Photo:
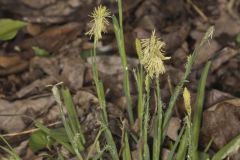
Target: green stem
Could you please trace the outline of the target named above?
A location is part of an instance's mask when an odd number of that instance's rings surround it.
[[[98,70],[97,72],[96,57],[96,50],[97,42],[94,38],[93,58],[92,64],[93,66],[93,76],[97,92],[97,93],[99,100],[99,104],[103,112],[104,116],[104,120],[107,124],[108,122],[108,120],[106,108],[106,104],[104,90],[103,84],[99,79]]]
[[[212,36],[214,29],[213,27],[210,27],[205,34],[200,43],[195,49],[192,55],[189,56],[188,59],[185,69],[186,69],[184,75],[182,79],[176,87],[172,96],[171,97],[168,107],[168,108],[165,114],[163,124],[163,131],[164,131],[163,135],[162,142],[164,141],[168,125],[169,125],[170,118],[171,118],[176,101],[188,77],[191,72],[191,70],[199,52],[202,47],[208,42],[209,38],[212,38]]]
[[[123,26],[122,9],[122,1],[120,0],[118,0],[119,22],[115,16],[112,17],[113,21],[114,28],[115,34],[117,41],[119,51],[121,59],[122,66],[124,77],[123,85],[124,87],[124,93],[126,97],[127,101],[127,109],[130,122],[131,126],[132,125],[134,124],[134,120],[132,108],[132,103],[130,89],[129,73],[128,69],[127,58],[125,48],[124,37],[123,30]]]
[[[149,108],[150,92],[150,85],[151,81],[150,77],[147,76],[146,79],[146,88],[147,96],[144,113],[143,130],[143,138],[144,142],[143,157],[144,160],[150,160],[149,150],[148,143],[148,132],[149,124],[148,126],[149,122]]]
[[[156,118],[154,122],[154,134],[153,151],[153,160],[159,160],[160,155],[161,151],[161,146],[162,130],[162,103],[160,91],[160,83],[158,79],[156,81],[157,89],[156,87],[156,92],[157,96],[156,94],[157,108],[157,114],[155,118]]]

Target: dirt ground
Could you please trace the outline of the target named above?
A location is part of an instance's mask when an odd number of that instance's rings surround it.
[[[17,151],[23,159],[35,159],[38,155],[52,151],[44,150],[35,154],[28,148],[28,143],[34,124],[31,119],[17,115],[26,115],[41,121],[48,126],[56,127],[61,125],[57,107],[48,85],[62,82],[71,90],[85,134],[90,145],[98,131],[99,124],[96,118],[98,110],[98,101],[94,88],[90,62],[90,50],[93,46],[93,42],[84,34],[88,29],[89,15],[95,6],[101,3],[109,7],[113,14],[117,12],[115,0],[43,0],[39,1],[31,0],[0,0],[0,18],[12,18],[26,21],[30,23],[19,33],[15,39],[7,42],[0,42],[0,131]],[[151,34],[152,30],[156,30],[157,35],[166,42],[166,55],[173,57],[166,64],[167,73],[162,77],[163,102],[167,103],[170,97],[170,85],[175,86],[183,74],[187,56],[192,53],[195,46],[200,40],[209,26],[215,26],[214,38],[200,52],[193,70],[189,79],[188,87],[193,95],[192,100],[194,105],[198,81],[204,64],[208,59],[213,61],[207,83],[200,142],[201,147],[205,148],[209,141],[213,138],[211,150],[216,151],[222,147],[234,137],[240,133],[240,24],[240,0],[206,0],[202,1],[192,0],[123,0],[124,10],[124,28],[126,50],[129,58],[130,71],[138,65],[134,42],[135,38],[148,38]],[[112,25],[98,46],[98,54],[97,63],[101,78],[104,84],[110,121],[110,127],[116,138],[121,137],[119,125],[121,118],[127,115],[123,93],[121,65],[113,30]],[[179,98],[174,116],[171,121],[172,128],[168,132],[168,136],[174,140],[180,126],[184,113],[183,99]],[[39,57],[34,54],[31,46],[37,46],[46,50],[50,53],[50,57]],[[137,93],[136,88],[133,87],[131,92],[135,102]],[[232,158],[238,160],[240,156],[240,151],[236,151]],[[135,82],[132,77],[133,86]]]

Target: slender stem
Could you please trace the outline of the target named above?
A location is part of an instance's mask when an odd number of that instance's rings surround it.
[[[130,89],[129,73],[128,69],[127,58],[125,48],[124,38],[123,27],[123,18],[122,13],[123,15],[122,6],[122,1],[120,0],[118,0],[119,22],[115,16],[113,16],[113,21],[115,33],[117,41],[119,52],[120,54],[124,77],[123,85],[124,87],[124,93],[126,97],[127,101],[127,108],[130,124],[133,125],[134,121],[133,113],[132,108],[132,103]]]
[[[212,25],[207,31],[202,39],[200,43],[195,49],[192,55],[189,56],[188,59],[185,69],[186,69],[184,75],[182,79],[176,87],[172,96],[171,97],[168,107],[168,108],[165,114],[163,124],[163,132],[164,130],[162,141],[163,142],[165,137],[168,125],[173,112],[174,107],[177,99],[188,77],[191,72],[191,70],[195,61],[200,50],[209,40],[210,37],[211,39],[214,31],[214,27]]]
[[[157,113],[154,125],[154,134],[153,151],[153,160],[159,160],[159,158],[161,151],[161,146],[162,142],[161,144],[162,132],[162,102],[160,92],[160,85],[159,80],[156,80],[156,84],[157,86],[156,91],[157,97],[156,95],[157,107],[156,105],[157,109]]]
[[[99,99],[99,103],[104,115],[104,120],[107,124],[108,122],[108,120],[106,108],[106,103],[104,94],[104,90],[102,82],[99,79],[99,77],[97,69],[96,60],[96,50],[97,42],[94,38],[93,58],[92,64],[93,66],[93,76],[97,92],[98,97]]]
[[[104,126],[105,127],[104,132],[105,137],[109,146],[110,146],[110,151],[109,151],[113,159],[114,160],[119,160],[119,156],[118,155],[116,146],[111,132],[109,128],[108,127],[108,120],[106,108],[106,103],[105,99],[103,83],[99,80],[99,78],[96,63],[96,51],[97,41],[98,40],[94,39],[93,60],[92,63],[93,72],[93,76],[96,88],[99,101],[99,103],[101,110],[100,116],[100,120]]]
[[[146,79],[146,92],[147,92],[145,108],[144,112],[143,131],[144,148],[143,151],[143,159],[145,160],[149,160],[150,158],[149,152],[148,141],[148,132],[149,124],[148,126],[149,122],[149,108],[150,92],[150,81],[151,81],[150,77],[147,76]]]

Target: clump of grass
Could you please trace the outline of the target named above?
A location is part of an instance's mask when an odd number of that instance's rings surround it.
[[[76,110],[74,106],[70,92],[68,89],[61,88],[61,90],[58,89],[56,85],[54,87],[53,85],[52,91],[56,101],[58,103],[59,107],[59,109],[63,124],[67,135],[72,147],[74,152],[78,158],[79,160],[83,160],[81,153],[84,149],[85,140],[78,118]],[[64,107],[63,109],[64,103],[66,108],[68,117],[65,116],[64,111]],[[61,100],[63,97],[63,103],[62,100]]]
[[[182,91],[183,87],[186,82],[199,51],[209,40],[212,36],[214,28],[210,26],[203,38],[192,54],[188,56],[184,75],[182,79],[176,87],[169,102],[166,112],[163,109],[160,86],[160,75],[164,74],[165,70],[163,61],[171,59],[168,57],[163,56],[165,43],[155,36],[155,31],[152,32],[152,36],[148,39],[136,40],[136,50],[139,56],[140,63],[140,67],[134,71],[134,74],[137,85],[138,93],[137,118],[139,122],[139,134],[137,138],[138,143],[142,144],[138,150],[139,155],[138,160],[147,160],[151,159],[155,160],[159,160],[161,156],[161,150],[164,143],[169,122],[173,112],[176,101]],[[93,72],[93,76],[99,101],[99,105],[101,109],[101,116],[100,120],[102,124],[102,131],[104,134],[107,141],[107,146],[102,150],[98,149],[98,153],[96,157],[100,159],[105,150],[109,152],[113,160],[117,160],[121,158],[125,160],[131,160],[132,158],[129,138],[131,135],[126,128],[125,123],[123,126],[122,133],[121,154],[119,155],[113,136],[108,126],[108,121],[103,84],[99,78],[97,69],[96,58],[96,47],[98,42],[102,37],[101,33],[106,29],[105,25],[108,25],[107,18],[110,17],[107,9],[103,6],[98,6],[92,15],[93,19],[91,22],[92,29],[86,33],[94,37],[93,59],[92,64]],[[198,89],[197,111],[194,115],[193,122],[191,117],[190,93],[185,88],[184,96],[187,115],[185,119],[185,123],[182,128],[177,139],[172,148],[168,157],[168,160],[173,160],[175,156],[177,160],[190,159],[199,159],[198,143],[199,139],[199,133],[204,96],[205,85],[208,72],[211,62],[207,62],[206,66],[203,71]],[[120,55],[124,79],[123,81],[124,91],[127,101],[127,108],[130,125],[132,125],[136,119],[133,115],[132,107],[132,103],[130,91],[129,70],[127,62],[127,58],[124,43],[122,8],[122,1],[118,0],[118,7],[119,11],[118,18],[112,15],[113,25]],[[156,101],[156,109],[154,115],[150,115],[149,111],[151,84],[155,84],[156,88],[153,89]],[[149,142],[148,144],[150,121],[153,118],[153,150],[149,150]],[[97,135],[94,145],[99,144],[98,137]],[[219,153],[217,154],[223,156],[223,155]],[[99,24],[102,27],[98,27]]]
[[[95,8],[94,12],[93,12],[91,17],[93,18],[90,31],[85,34],[90,34],[90,36],[94,36],[94,40],[93,57],[92,65],[94,82],[95,82],[95,86],[97,91],[97,95],[99,100],[99,104],[101,111],[100,120],[104,128],[104,134],[107,141],[107,143],[109,147],[109,151],[111,155],[114,160],[118,160],[119,158],[117,151],[116,145],[113,138],[112,134],[109,128],[108,127],[108,118],[106,108],[106,104],[104,90],[103,84],[100,80],[98,74],[96,62],[96,47],[98,42],[102,37],[102,32],[105,32],[106,28],[106,24],[107,26],[108,24],[107,18],[110,17],[110,13],[105,6],[100,6],[96,8]]]
[[[77,114],[71,95],[69,90],[63,87],[53,86],[52,91],[59,108],[60,115],[64,126],[59,134],[60,130],[56,131],[48,128],[39,122],[36,122],[36,126],[49,137],[64,147],[78,159],[83,160],[97,159],[104,160],[103,155],[107,152],[111,154],[111,159],[116,160],[122,159],[125,160],[132,160],[132,144],[137,145],[138,157],[139,160],[157,160],[161,159],[162,150],[166,137],[166,132],[175,107],[176,101],[183,91],[184,102],[186,110],[186,114],[183,125],[174,144],[170,147],[170,151],[167,160],[182,160],[186,159],[197,160],[202,159],[207,160],[211,157],[206,153],[211,143],[211,141],[204,152],[205,158],[200,158],[202,154],[198,148],[200,127],[202,114],[206,82],[209,69],[211,65],[210,61],[206,63],[202,73],[198,88],[197,100],[195,106],[197,111],[193,114],[190,101],[191,97],[190,92],[184,87],[200,49],[212,38],[214,28],[210,27],[192,54],[188,56],[184,75],[179,83],[175,88],[168,104],[166,112],[164,111],[161,96],[161,77],[165,72],[164,61],[171,58],[164,56],[164,49],[165,43],[155,35],[155,31],[153,31],[151,37],[147,39],[136,39],[136,51],[139,57],[140,65],[134,72],[138,92],[137,113],[137,117],[134,117],[133,112],[130,88],[129,71],[124,43],[123,20],[122,1],[118,0],[117,3],[119,12],[118,16],[111,16],[107,7],[101,5],[95,9],[91,15],[90,30],[85,34],[94,38],[94,45],[92,53],[92,69],[93,77],[99,102],[101,127],[87,155],[82,152],[86,152],[85,139]],[[120,55],[124,78],[123,83],[125,96],[127,100],[127,104],[128,120],[131,127],[137,120],[139,125],[139,134],[133,135],[129,126],[127,120],[123,121],[121,144],[121,149],[118,150],[111,131],[108,126],[109,124],[103,82],[100,80],[96,62],[96,47],[98,43],[102,38],[102,33],[106,32],[109,23],[108,18],[112,18],[113,25]],[[240,147],[240,136],[237,136],[213,156],[211,160],[219,160],[225,158],[233,151]],[[0,137],[8,147],[0,147],[0,148],[6,152],[15,160],[21,159],[1,135]],[[150,103],[150,97],[155,99],[155,112],[151,116],[149,111]],[[104,145],[100,145],[99,137],[103,134],[107,143]],[[151,147],[149,142],[150,135],[150,127],[153,132],[153,142]],[[64,159],[59,152],[59,159]],[[153,92],[153,97],[149,94]],[[149,87],[152,85],[156,87]],[[66,114],[64,111],[66,108]],[[131,141],[133,138],[135,141]]]
[[[10,160],[21,160],[21,159],[15,151],[6,140],[1,134],[0,136],[0,140],[2,140],[6,145],[6,147],[2,146],[0,146],[1,149],[6,153],[7,153],[7,154],[6,158],[2,157],[2,160],[6,159],[7,160],[7,159]]]

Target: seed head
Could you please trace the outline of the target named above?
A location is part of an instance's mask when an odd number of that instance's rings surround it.
[[[185,86],[183,93],[184,102],[185,108],[189,117],[191,116],[191,96],[189,91]]]
[[[105,33],[109,24],[109,22],[107,20],[108,17],[110,17],[110,13],[108,9],[104,6],[100,5],[101,6],[96,7],[93,12],[90,16],[92,19],[89,24],[89,25],[91,29],[85,34],[90,36],[90,39],[93,35],[94,36],[96,41],[100,40],[102,38],[102,34],[100,33],[104,32]]]
[[[141,46],[142,48],[140,53],[139,54],[140,63],[143,65],[146,70],[149,77],[152,78],[155,76],[157,77],[161,74],[165,73],[165,68],[163,62],[165,60],[171,59],[169,58],[171,57],[166,57],[162,54],[164,54],[164,50],[163,50],[166,44],[158,38],[155,35],[155,29],[152,33],[151,37],[147,39],[141,39]]]

